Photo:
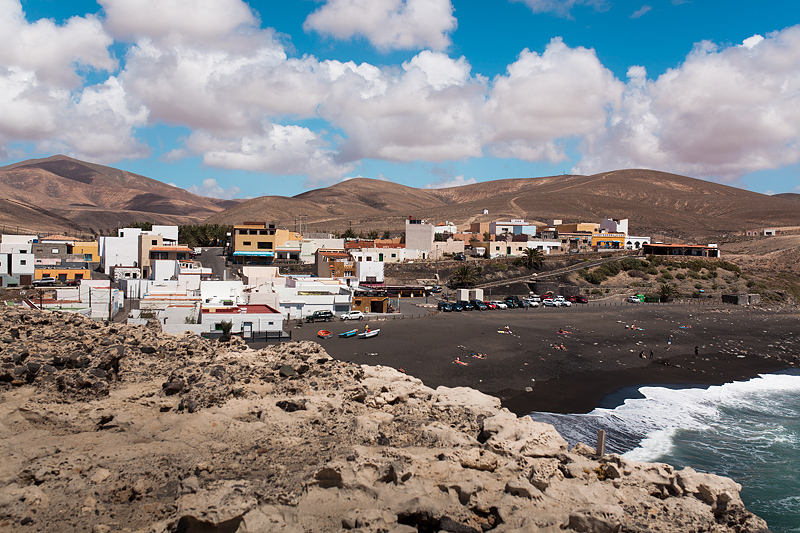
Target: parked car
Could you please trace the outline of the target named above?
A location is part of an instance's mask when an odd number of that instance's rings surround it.
[[[543,299],[542,304],[545,307],[560,307],[561,305],[560,301],[555,300],[551,298],[547,298]]]
[[[456,302],[452,304],[451,303],[452,311],[460,312],[464,310],[463,306],[460,303]]]
[[[57,281],[56,278],[52,277],[43,277],[43,278],[35,280],[32,283],[33,286],[50,286],[55,285]]]
[[[341,320],[363,320],[365,314],[361,311],[356,311],[358,310],[354,311],[351,311],[347,313],[345,313],[340,316]]]
[[[438,311],[443,312],[452,312],[453,310],[452,306],[450,303],[446,302],[439,302],[437,307]]]
[[[479,311],[487,310],[488,308],[484,302],[480,300],[476,299],[472,300],[470,300],[470,302],[476,310],[481,310]]]
[[[466,258],[465,254],[461,253],[458,253],[453,256],[453,259],[458,261],[462,261],[466,260]]]
[[[467,301],[458,301],[457,303],[461,305],[464,310],[475,310],[475,308],[471,302]]]
[[[514,295],[509,295],[504,298],[504,302],[505,301],[509,307],[513,307],[517,308],[522,307],[521,303],[522,303],[518,296]]]
[[[432,293],[441,293],[442,291],[442,287],[438,285],[434,286],[433,286],[431,290]]]
[[[557,301],[561,307],[571,307],[572,303],[564,297],[559,295],[554,298],[554,301]]]
[[[321,310],[319,311],[315,311],[310,315],[306,319],[306,321],[312,323],[317,322],[321,322],[332,321],[336,318],[332,311],[328,310]]]
[[[575,303],[588,304],[588,300],[586,297],[582,296],[578,295],[580,296],[576,296],[576,298]]]
[[[529,307],[532,308],[537,308],[540,306],[539,302],[529,298],[521,300]]]
[[[629,303],[641,303],[641,301],[638,297],[634,296],[629,296],[626,301]]]
[[[528,299],[536,302],[541,303],[542,300],[541,296],[540,296],[536,294],[531,294],[528,298]]]
[[[484,304],[488,307],[486,308],[490,310],[494,310],[498,309],[497,305],[493,302],[491,301],[484,301]]]

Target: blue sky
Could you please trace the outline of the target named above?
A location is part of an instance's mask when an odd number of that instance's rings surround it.
[[[296,194],[358,176],[389,180],[414,187],[440,187],[505,178],[603,172],[620,168],[654,168],[768,193],[800,191],[800,5],[797,1],[607,0],[291,0],[282,2],[229,0],[0,0],[0,165],[59,153],[139,173],[201,194],[225,198]]]

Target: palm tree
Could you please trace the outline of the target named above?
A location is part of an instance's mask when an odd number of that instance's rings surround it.
[[[660,299],[661,302],[667,302],[671,297],[676,296],[677,292],[673,286],[666,284],[662,284],[659,291]]]
[[[478,279],[478,273],[474,266],[465,264],[458,267],[450,277],[450,282],[454,287],[469,286],[474,285]]]
[[[524,260],[526,268],[534,268],[538,270],[542,265],[544,261],[544,255],[542,251],[538,249],[531,248],[527,248],[524,252]]]

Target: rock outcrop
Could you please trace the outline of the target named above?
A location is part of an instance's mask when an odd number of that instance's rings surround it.
[[[74,315],[4,308],[0,310],[0,462],[0,528],[4,531],[290,532],[369,531],[525,532],[766,531],[766,523],[743,508],[738,485],[729,479],[662,464],[639,463],[614,455],[596,458],[593,449],[581,444],[571,449],[552,427],[502,410],[497,399],[467,388],[432,388],[392,368],[363,366],[333,360],[315,342],[288,343],[253,351],[235,338],[225,345],[191,335],[171,336],[152,329],[89,321]]]

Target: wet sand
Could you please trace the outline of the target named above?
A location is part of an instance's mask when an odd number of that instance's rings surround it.
[[[568,308],[520,309],[435,314],[427,317],[399,320],[307,324],[292,331],[294,340],[317,340],[334,358],[366,364],[393,366],[419,378],[428,386],[468,386],[499,397],[507,407],[519,415],[536,411],[566,413],[587,413],[597,406],[603,397],[623,387],[648,384],[709,385],[741,380],[800,364],[800,315],[791,312],[723,305],[672,304],[660,305],[643,304],[608,307],[591,305]],[[370,339],[344,338],[318,339],[315,332],[324,328],[336,334],[358,327],[362,332],[366,324],[381,329],[380,336]],[[553,344],[563,344],[566,350],[554,349]],[[511,333],[501,333],[507,325]]]

